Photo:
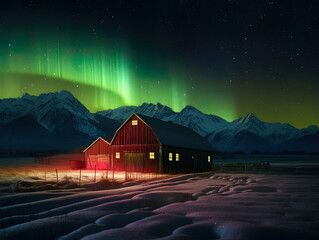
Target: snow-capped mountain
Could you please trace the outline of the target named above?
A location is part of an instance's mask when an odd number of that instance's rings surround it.
[[[62,148],[67,148],[73,146],[85,146],[98,136],[111,137],[114,132],[114,128],[118,127],[118,122],[108,118],[94,115],[68,91],[63,91],[55,93],[42,94],[39,96],[31,96],[26,94],[19,98],[15,99],[6,99],[0,100],[0,127],[1,131],[0,144],[0,149],[18,149],[29,150],[27,149],[41,150],[47,148],[51,149]]]
[[[251,113],[245,117],[239,120],[232,128],[237,130],[235,131],[238,132],[242,130],[247,130],[258,135],[262,137],[271,137],[273,142],[276,143],[282,142],[297,136],[300,132],[301,131],[287,123],[283,124],[279,123],[269,123],[260,121],[255,114]]]
[[[255,151],[280,151],[288,149],[293,150],[288,143],[307,135],[311,135],[316,134],[319,130],[318,126],[312,126],[300,130],[286,123],[269,123],[259,120],[255,114],[251,113],[242,118],[229,122],[217,116],[206,114],[191,106],[187,106],[180,112],[175,112],[171,109],[158,103],[156,105],[144,103],[140,106],[119,107],[115,109],[98,112],[97,115],[101,115],[107,117],[123,121],[129,117],[134,112],[153,117],[166,121],[172,121],[173,123],[182,125],[191,128],[201,135],[206,137],[211,144],[213,148],[223,151],[244,151],[248,152]],[[304,150],[308,149],[305,145]]]
[[[99,133],[97,128],[91,123],[97,120],[95,120],[93,115],[68,91],[62,91],[58,93],[41,94],[40,96],[31,96],[26,94],[17,99],[5,99],[0,102],[0,122],[7,123],[20,118],[28,114],[34,117],[38,123],[50,132],[54,132],[56,130],[60,130],[66,126],[65,123],[72,121],[73,128],[81,132],[83,132],[91,136],[94,136]]]
[[[195,131],[201,135],[204,136],[214,131],[225,128],[229,123],[225,120],[217,116],[205,114],[200,111],[197,109],[191,106],[186,106],[181,112],[172,114],[172,115],[162,118],[162,120],[171,121],[174,123],[192,128]]]
[[[162,119],[169,116],[174,115],[175,113],[172,109],[159,103],[155,104],[156,105],[149,103],[143,103],[142,105],[138,106],[125,106],[114,109],[111,109],[95,113],[98,115],[102,115],[102,116],[121,121],[125,121],[131,114],[135,113],[139,113],[148,116],[153,117],[158,119]]]
[[[120,107],[115,109],[98,112],[95,114],[122,121],[126,120],[132,113],[138,113],[166,121],[171,121],[177,124],[192,128],[196,132],[203,136],[205,136],[215,130],[223,128],[229,122],[217,116],[205,114],[195,108],[191,106],[187,106],[180,112],[175,112],[170,108],[159,103],[155,105],[151,103],[144,103],[140,106],[136,106]]]
[[[248,152],[255,151],[281,151],[285,150],[294,151],[319,151],[318,126],[312,126],[300,130],[288,124],[274,123],[268,123],[260,120],[252,113],[242,118],[229,122],[217,116],[206,114],[191,106],[187,106],[180,112],[175,112],[170,108],[161,104],[144,103],[139,106],[126,106],[99,112],[93,114],[68,91],[63,91],[56,93],[41,94],[39,97],[26,94],[16,99],[6,99],[0,100],[0,149],[35,150],[68,149],[72,147],[86,146],[99,136],[112,138],[118,127],[133,113],[137,113],[182,125],[190,128],[208,139],[213,149],[224,151],[244,151]]]
[[[306,135],[312,135],[319,131],[319,128],[315,126],[311,126],[300,130],[286,123],[283,124],[279,123],[268,123],[259,120],[255,114],[251,113],[243,118],[238,119],[230,123],[224,128],[210,133],[207,137],[209,142],[213,143],[218,150],[229,151],[232,149],[235,151],[244,151],[248,152],[255,151],[280,151],[283,149],[288,149],[286,142],[294,140]],[[294,149],[288,148],[292,151]]]

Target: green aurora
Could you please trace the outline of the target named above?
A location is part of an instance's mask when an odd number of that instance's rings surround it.
[[[6,49],[1,51],[0,64],[0,71],[1,81],[0,98],[19,97],[25,93],[37,95],[46,92],[59,91],[65,89],[73,93],[90,111],[94,112],[126,105],[139,105],[145,102],[155,103],[159,102],[170,107],[175,111],[179,111],[187,105],[192,105],[205,112],[211,112],[230,121],[237,117],[231,91],[220,85],[212,88],[208,86],[194,86],[178,64],[158,58],[153,62],[143,61],[137,57],[133,58],[130,54],[130,50],[128,46],[115,40],[91,45],[80,43],[71,44],[66,42],[57,41],[43,41],[34,43],[30,41],[16,40],[15,43],[8,44]],[[210,90],[204,93],[209,88]]]
[[[243,3],[240,11],[234,1],[208,1],[202,4],[198,1],[176,1],[142,2],[102,1],[94,4],[89,1],[29,1],[24,1],[13,3],[9,1],[0,10],[0,99],[19,97],[26,93],[33,95],[50,92],[68,90],[92,112],[124,106],[159,102],[170,107],[175,111],[179,111],[189,104],[205,113],[219,116],[230,121],[254,112],[261,121],[289,123],[298,128],[303,128],[314,124],[319,126],[319,93],[318,68],[317,18],[310,18],[311,13],[297,19],[289,3],[277,3],[287,10],[287,15],[278,14],[274,5],[262,7],[259,2],[253,9],[250,3]],[[308,10],[314,14],[315,7]]]

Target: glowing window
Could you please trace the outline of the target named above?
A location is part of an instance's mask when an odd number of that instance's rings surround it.
[[[173,153],[169,153],[169,161],[173,161]]]
[[[150,160],[151,159],[155,159],[155,153],[154,152],[150,152],[149,155]]]
[[[179,153],[176,153],[176,161],[179,161]]]
[[[116,158],[119,159],[120,157],[120,152],[116,152]]]
[[[138,125],[138,120],[132,120],[132,125]]]
[[[211,162],[211,156],[208,156],[208,162]]]

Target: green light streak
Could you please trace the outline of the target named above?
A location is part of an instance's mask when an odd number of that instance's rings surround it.
[[[160,68],[148,59],[141,59],[131,55],[128,45],[114,41],[98,42],[94,45],[88,41],[79,43],[73,40],[61,42],[57,40],[43,41],[35,43],[17,39],[13,45],[0,49],[0,75],[1,83],[0,98],[18,97],[25,93],[34,94],[40,94],[45,92],[58,91],[65,89],[73,93],[90,111],[94,112],[126,105],[139,105],[144,102],[155,103],[159,102],[170,107],[175,111],[179,111],[187,105],[191,105],[198,108],[207,113],[213,113],[230,120],[236,118],[229,95],[227,103],[219,102],[220,108],[216,107],[218,104],[212,108],[210,102],[217,97],[212,97],[212,92],[208,91],[210,86],[198,86],[194,93],[183,68],[171,61],[167,62],[167,59],[161,59],[162,63]]]

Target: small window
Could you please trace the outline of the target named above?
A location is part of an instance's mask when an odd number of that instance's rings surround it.
[[[138,120],[132,120],[132,125],[138,125]]]
[[[173,161],[173,153],[169,153],[169,161]]]
[[[211,156],[208,156],[208,161],[210,164],[211,160]]]
[[[176,153],[176,161],[179,161],[179,153]]]
[[[119,159],[120,157],[120,152],[116,152],[116,158]]]
[[[150,152],[149,155],[150,160],[151,159],[155,159],[155,153],[154,152]]]

